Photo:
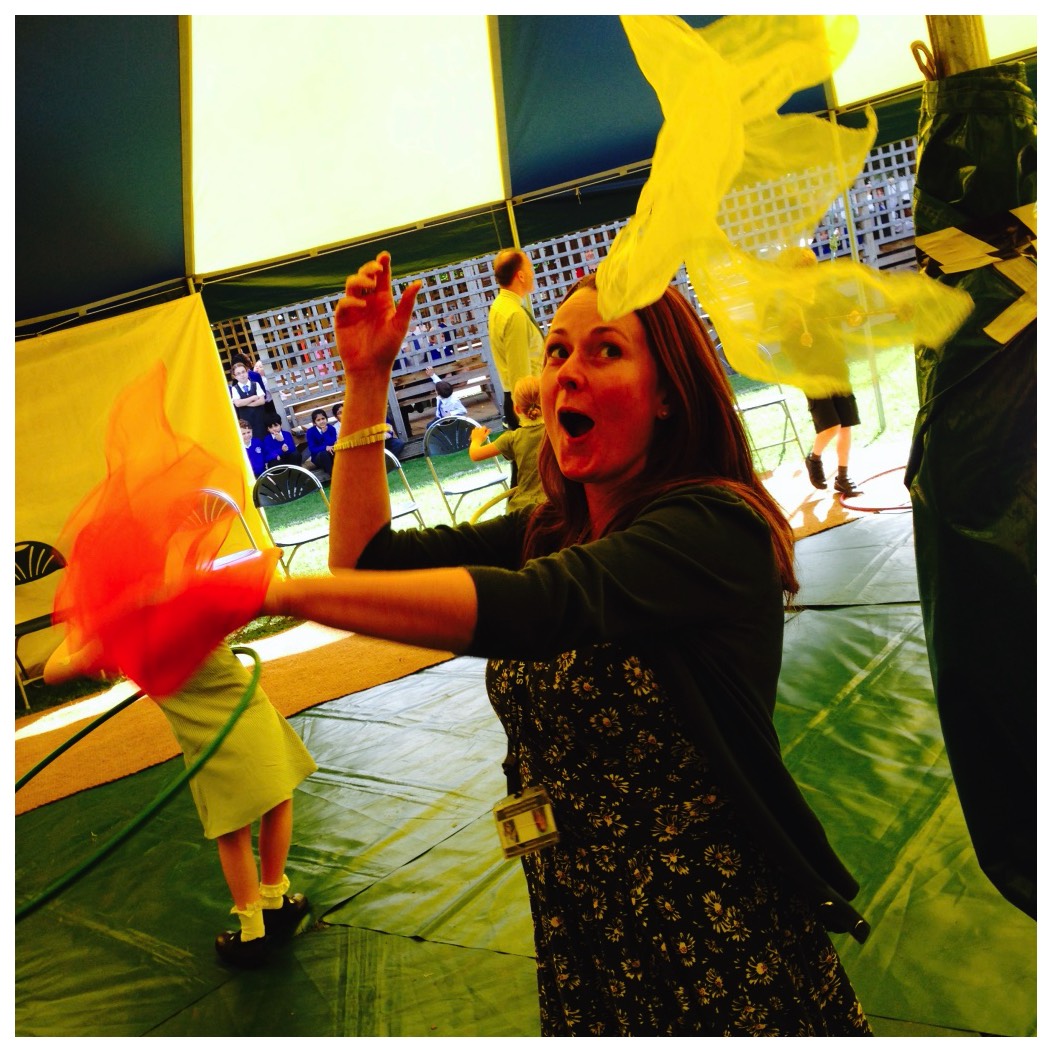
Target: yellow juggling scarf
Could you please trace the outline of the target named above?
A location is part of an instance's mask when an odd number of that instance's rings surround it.
[[[600,314],[610,320],[657,300],[683,262],[700,303],[711,318],[732,368],[756,379],[793,384],[815,398],[845,389],[849,360],[874,348],[917,342],[938,347],[959,327],[971,309],[969,296],[916,273],[884,274],[864,264],[846,261],[818,262],[805,246],[832,202],[854,182],[876,137],[875,116],[867,107],[865,129],[849,129],[813,115],[778,115],[777,110],[794,92],[828,79],[856,41],[857,21],[854,17],[786,16],[727,16],[698,31],[675,16],[622,16],[621,20],[643,74],[655,89],[665,118],[655,148],[651,174],[640,195],[635,215],[618,235],[597,272]],[[777,210],[745,209],[749,216],[732,224],[721,209],[729,195],[758,195],[773,184],[780,199]]]

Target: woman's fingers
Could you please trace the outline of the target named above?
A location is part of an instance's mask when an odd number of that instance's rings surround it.
[[[390,295],[391,282],[390,275],[390,270],[391,258],[389,252],[381,251],[371,265],[375,266],[376,292],[381,295],[386,294]]]
[[[351,300],[357,306],[367,306],[367,298],[376,292],[376,280],[360,272],[348,278],[345,289],[345,298]]]
[[[341,332],[347,335],[354,331],[356,341],[364,340],[364,345],[368,350],[384,354],[395,351],[404,339],[422,281],[410,282],[395,305],[392,295],[389,252],[381,252],[376,258],[363,264],[356,273],[348,277],[343,296],[336,306],[334,314],[339,349]]]
[[[348,277],[345,287],[345,298],[351,301],[354,306],[362,307],[367,305],[366,300],[370,295],[382,293],[385,286],[389,289],[389,255],[385,262],[379,257],[363,264],[356,273]]]

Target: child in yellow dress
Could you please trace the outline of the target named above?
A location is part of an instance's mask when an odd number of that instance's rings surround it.
[[[291,840],[294,789],[318,768],[299,737],[257,684],[248,705],[210,759],[188,783],[207,838],[216,840],[222,870],[234,902],[231,913],[239,917],[240,930],[221,932],[214,943],[217,954],[226,964],[252,968],[266,962],[271,945],[292,936],[310,908],[303,893],[289,894],[290,882],[284,871]],[[250,674],[227,645],[216,648],[183,687],[169,696],[152,699],[161,707],[189,766],[208,747],[240,701],[250,681]],[[90,646],[71,654],[64,641],[48,660],[43,677],[53,683],[80,675],[103,675],[92,658]],[[259,868],[252,850],[252,825],[259,820]]]

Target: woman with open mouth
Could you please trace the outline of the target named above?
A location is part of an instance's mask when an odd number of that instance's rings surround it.
[[[861,941],[869,929],[849,902],[858,891],[782,762],[772,719],[780,664],[785,598],[796,592],[791,529],[757,477],[719,358],[695,311],[672,287],[652,305],[613,321],[600,317],[594,278],[585,278],[570,291],[551,322],[540,383],[546,435],[538,455],[547,501],[473,526],[392,531],[383,450],[389,373],[407,331],[419,282],[393,301],[389,255],[382,253],[349,278],[334,321],[347,387],[344,423],[333,466],[329,577],[274,579],[263,608],[397,641],[486,657],[489,697],[508,735],[508,798],[501,802],[493,840],[524,865],[533,914],[543,1035],[864,1035],[870,1028],[826,931],[851,932]]]

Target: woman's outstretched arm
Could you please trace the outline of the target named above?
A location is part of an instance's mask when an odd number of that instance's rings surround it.
[[[474,637],[478,610],[477,594],[473,580],[464,568],[451,567],[421,570],[387,571],[336,570],[330,575],[287,579],[276,573],[266,595],[262,613],[297,617],[345,630],[402,643],[464,653]]]

